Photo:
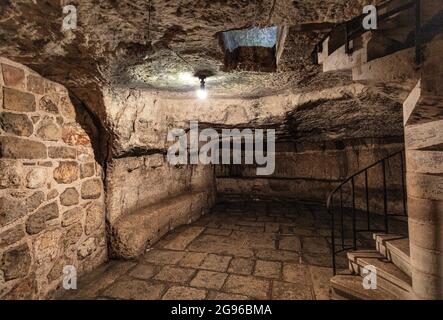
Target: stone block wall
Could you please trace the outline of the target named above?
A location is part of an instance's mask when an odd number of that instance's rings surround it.
[[[111,232],[118,221],[126,216],[134,213],[147,206],[156,205],[160,206],[170,198],[195,192],[204,192],[204,197],[202,207],[202,214],[207,213],[215,202],[215,182],[213,166],[195,165],[189,165],[173,166],[168,163],[165,154],[155,154],[135,157],[115,158],[107,167],[107,219]],[[180,216],[180,210],[167,213],[172,218]],[[162,230],[162,234],[179,225],[174,225]],[[182,221],[187,224],[192,221]]]
[[[103,179],[103,170],[94,153],[93,144],[98,138],[98,131],[88,113],[79,106],[74,106],[66,89],[62,86],[47,80],[25,67],[0,57],[0,299],[30,299],[45,298],[50,291],[62,285],[64,265],[76,266],[79,275],[96,267],[107,260]]]
[[[286,199],[309,201],[325,204],[328,195],[344,179],[379,160],[404,148],[402,137],[388,139],[384,138],[351,139],[340,141],[326,141],[322,143],[309,143],[281,142],[276,144],[276,170],[272,176],[257,176],[255,167],[241,165],[216,166],[217,190],[221,198],[228,199],[242,197],[265,198],[274,197]],[[402,184],[400,172],[400,157],[387,163],[388,208],[390,213],[401,212],[402,208],[401,192]],[[368,186],[371,194],[370,206],[371,212],[382,212],[383,197],[381,192],[382,188],[382,173],[380,168],[373,168],[369,174]],[[362,209],[366,209],[364,175],[355,180],[357,201],[356,206]],[[344,204],[351,206],[350,192],[344,192]]]
[[[412,273],[412,284],[417,299],[443,299],[443,85],[441,80],[443,76],[443,64],[441,58],[443,51],[443,40],[435,40],[425,46],[424,55],[424,60],[421,70],[421,79],[404,104],[405,122],[405,133],[407,162],[408,205],[410,209],[409,221],[410,254]]]

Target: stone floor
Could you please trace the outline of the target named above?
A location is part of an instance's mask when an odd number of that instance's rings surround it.
[[[64,299],[208,299],[214,300],[219,299],[329,299],[329,279],[332,275],[329,237],[330,233],[327,213],[324,207],[298,203],[254,202],[245,203],[229,203],[217,205],[212,212],[190,225],[181,227],[167,235],[137,261],[112,261],[80,279],[77,290],[63,293],[60,297]]]

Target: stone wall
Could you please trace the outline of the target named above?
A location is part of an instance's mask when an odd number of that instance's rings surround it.
[[[424,53],[424,60],[421,70],[421,79],[404,104],[405,135],[407,158],[408,205],[410,209],[409,221],[410,254],[412,273],[412,285],[417,299],[443,299],[443,129],[443,85],[441,80],[443,76],[443,64],[441,58],[443,51],[443,39],[436,39],[425,46]]]
[[[217,190],[221,198],[228,199],[249,197],[256,198],[277,198],[308,201],[325,203],[328,195],[339,183],[349,176],[387,156],[403,149],[402,137],[395,138],[352,139],[319,143],[276,142],[276,170],[272,176],[257,176],[254,166],[216,166]],[[401,192],[400,157],[387,163],[388,194],[388,206],[390,212],[402,210]],[[370,204],[372,212],[381,212],[382,198],[382,173],[380,168],[374,168],[369,175],[369,188],[372,198]],[[357,207],[365,208],[364,195],[365,190],[364,175],[356,180]],[[345,194],[344,202],[350,206],[350,201]]]
[[[88,113],[80,106],[74,106],[65,88],[41,77],[27,68],[0,57],[0,299],[45,298],[50,291],[62,285],[63,268],[67,265],[75,266],[79,274],[91,270],[107,260],[107,252],[104,217],[103,171],[92,146],[97,142],[99,133]]]
[[[195,165],[173,166],[169,164],[163,154],[150,155],[135,157],[129,157],[114,159],[109,165],[107,171],[107,217],[111,226],[120,216],[129,214],[143,207],[157,203],[168,198],[188,192],[195,191],[206,191],[213,196],[215,193],[215,180],[212,166]]]

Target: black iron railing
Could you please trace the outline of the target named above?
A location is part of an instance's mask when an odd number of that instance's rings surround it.
[[[390,218],[407,217],[407,198],[405,180],[405,162],[404,151],[402,150],[384,158],[349,177],[330,193],[327,200],[327,209],[331,218],[332,261],[334,274],[336,274],[337,266],[337,255],[344,252],[358,249],[358,236],[362,233],[373,233],[377,232],[390,233]],[[390,194],[395,201],[400,202],[399,206],[390,208],[388,198]],[[374,212],[370,205],[374,194],[376,194],[375,201],[378,212]],[[376,187],[370,190],[369,180],[375,181]],[[399,189],[388,189],[388,181],[390,185],[397,184]],[[361,185],[359,195],[357,195],[356,188],[356,182]],[[390,177],[387,177],[387,170],[389,166]],[[381,199],[381,207],[378,205]]]
[[[351,41],[369,31],[363,27],[363,20],[366,16],[362,15],[351,20],[338,24],[316,45],[312,54],[312,59],[314,64],[318,64],[318,53],[323,52],[323,43],[328,38],[340,39],[342,41],[337,41],[334,47],[328,47],[329,55],[344,45],[346,54],[351,54],[352,50],[349,45]],[[410,0],[402,4],[383,14],[378,15],[378,23],[386,21],[403,12],[412,8],[415,8],[415,36],[416,58],[416,63],[420,64],[422,59],[421,46],[422,46],[421,21],[421,0]],[[395,0],[392,0],[381,3],[377,8],[378,13],[379,12],[395,2]]]

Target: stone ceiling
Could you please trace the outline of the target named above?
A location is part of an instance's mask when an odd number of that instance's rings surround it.
[[[325,31],[325,23],[337,23],[361,13],[362,4],[368,4],[367,0],[190,0],[84,0],[80,1],[50,0],[0,0],[0,55],[25,64],[52,80],[62,83],[81,96],[86,96],[85,91],[106,86],[139,88],[145,90],[176,92],[189,92],[194,90],[198,82],[191,76],[197,71],[204,69],[212,70],[215,76],[207,80],[215,96],[236,96],[240,95],[257,96],[269,95],[281,90],[300,87],[317,73],[318,68],[308,63],[313,46]],[[265,26],[286,24],[290,29],[277,73],[232,72],[222,73],[223,57],[216,34],[222,31],[255,26]],[[75,4],[78,10],[78,29],[62,32],[62,5]],[[299,32],[308,25],[315,30]]]
[[[321,73],[321,67],[313,64],[311,58],[312,49],[333,24],[358,15],[369,0],[182,0],[0,0],[0,55],[24,64],[49,79],[64,85],[95,114],[112,138],[115,155],[122,155],[137,150],[163,149],[164,130],[194,118],[214,124],[283,126],[283,135],[290,134],[297,139],[328,139],[345,138],[349,135],[366,135],[378,126],[380,135],[401,135],[403,131],[401,120],[401,101],[406,91],[385,85],[359,84],[355,87],[348,72]],[[287,33],[284,49],[279,59],[278,72],[268,73],[237,71],[223,72],[224,56],[217,36],[219,32],[256,26],[262,27],[271,25],[285,26]],[[193,94],[199,83],[192,75],[201,70],[211,70],[214,75],[206,80],[211,99],[202,104]],[[75,4],[78,10],[78,28],[73,31],[62,31],[62,5]],[[360,88],[361,93],[354,93],[352,88]],[[341,125],[345,122],[350,124],[344,130]]]

